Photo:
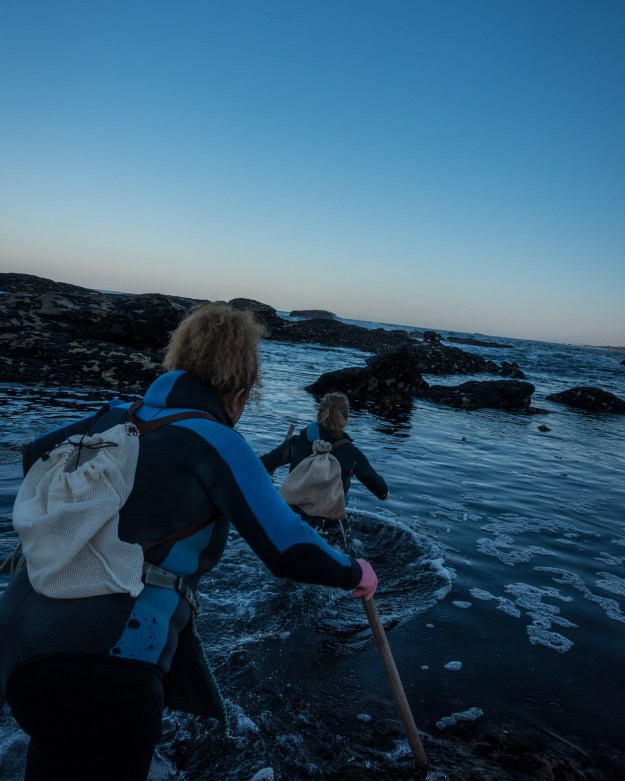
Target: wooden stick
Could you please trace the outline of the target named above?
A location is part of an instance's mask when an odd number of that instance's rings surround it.
[[[291,423],[288,430],[285,440],[288,440],[292,435],[295,429],[295,424],[293,423]]]
[[[388,676],[392,693],[402,722],[404,726],[412,753],[422,778],[424,778],[428,768],[428,762],[396,667],[386,635],[373,598],[367,601],[363,597],[362,601],[369,621],[371,629],[379,649],[380,655]]]

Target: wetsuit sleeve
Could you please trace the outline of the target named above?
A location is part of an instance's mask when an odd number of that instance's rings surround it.
[[[354,466],[353,473],[364,486],[379,499],[385,499],[388,495],[388,487],[386,481],[374,469],[364,454],[359,449],[354,446],[357,455]]]
[[[24,477],[35,462],[48,451],[62,442],[69,436],[88,432],[95,421],[111,409],[110,405],[106,404],[95,413],[79,420],[48,432],[42,435],[27,445],[24,450],[22,462]]]
[[[278,467],[290,464],[292,457],[292,447],[297,439],[297,435],[285,440],[277,447],[268,453],[261,456],[260,459],[266,469],[271,475]]]
[[[356,587],[362,576],[360,565],[352,558],[330,546],[284,502],[260,460],[244,439],[230,429],[221,426],[212,428],[211,442],[221,463],[218,475],[209,488],[211,499],[230,521],[256,554],[274,575],[302,582],[352,589]]]

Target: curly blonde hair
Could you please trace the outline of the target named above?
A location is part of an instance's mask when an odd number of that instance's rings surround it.
[[[198,377],[220,397],[241,388],[251,391],[260,388],[258,344],[264,334],[264,328],[249,311],[234,310],[223,301],[201,305],[191,310],[172,334],[164,355],[163,365],[166,370],[186,370]]]
[[[320,426],[326,429],[331,437],[339,437],[347,424],[349,413],[349,402],[347,396],[340,392],[325,394],[322,398],[319,405],[317,420]]]

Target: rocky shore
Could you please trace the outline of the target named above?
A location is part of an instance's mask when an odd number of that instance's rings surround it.
[[[188,310],[203,300],[152,293],[136,295],[96,291],[27,274],[5,273],[0,274],[0,382],[53,387],[108,389],[120,393],[140,393],[161,371],[162,351],[170,335]],[[238,298],[228,302],[235,308],[252,311],[265,328],[267,339],[295,343],[307,343],[350,348],[372,353],[365,368],[347,368],[325,375],[307,389],[316,394],[330,388],[347,392],[356,404],[374,402],[379,412],[417,397],[466,410],[487,407],[529,412],[534,385],[523,381],[524,375],[517,363],[498,363],[444,344],[434,331],[420,335],[403,330],[371,329],[341,322],[334,314],[323,310],[292,311],[293,320],[281,317],[273,307],[254,300]],[[490,382],[470,381],[454,387],[429,385],[422,376],[490,374],[497,378]],[[596,398],[599,411],[622,412],[619,399],[612,403],[601,393],[586,395],[584,410]],[[455,343],[478,344],[478,339],[453,337]],[[566,398],[556,400],[581,406],[577,395],[572,403]]]

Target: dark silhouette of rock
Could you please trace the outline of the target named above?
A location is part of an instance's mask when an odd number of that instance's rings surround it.
[[[492,408],[513,411],[529,412],[530,408],[531,398],[535,388],[531,383],[517,380],[491,380],[487,381],[468,381],[458,386],[432,386],[428,389],[419,391],[416,395],[420,398],[444,405],[462,409],[474,410],[484,408]]]
[[[543,424],[537,427],[539,431],[544,432],[549,432],[551,429],[547,426]]]
[[[567,405],[571,407],[591,412],[597,412],[616,413],[620,414],[625,413],[625,401],[610,392],[598,388],[587,386],[580,386],[546,396],[548,400]]]
[[[473,337],[466,337],[448,336],[445,340],[454,343],[464,344],[492,348],[512,348],[512,345],[496,342],[479,340]]]
[[[440,344],[441,340],[441,335],[434,331],[428,330],[423,333],[423,340],[427,342],[434,344]]]
[[[372,357],[367,362],[367,366],[343,369],[323,374],[319,379],[305,388],[319,397],[328,392],[341,391],[347,394],[351,400],[362,402],[366,400],[377,400],[383,407],[390,406],[395,401],[411,399],[419,389],[427,388],[428,384],[423,379],[419,370],[415,352],[411,346],[407,345]]]
[[[115,388],[120,393],[140,390],[159,373],[163,347],[167,344],[170,334],[189,310],[205,301],[153,293],[137,295],[100,292],[26,274],[0,273],[0,381],[71,387]],[[509,376],[514,366],[514,377],[523,375],[515,364],[497,364],[456,348],[418,340],[405,330],[370,329],[329,319],[290,321],[281,318],[271,306],[250,299],[238,298],[229,302],[234,308],[251,311],[265,327],[267,339],[297,343],[312,343],[363,350],[374,354],[366,368],[373,373],[359,380],[357,370],[346,370],[353,374],[352,383],[366,382],[368,397],[382,399],[385,393],[394,399],[409,395],[417,373],[435,375],[488,373]],[[395,357],[388,353],[400,349]]]
[[[337,316],[333,313],[325,310],[294,310],[289,313],[291,317],[296,317],[306,319],[317,319],[338,320]]]
[[[296,343],[315,343],[323,345],[353,348],[369,352],[376,352],[389,347],[410,344],[413,340],[409,333],[403,330],[370,329],[352,324],[347,324],[337,321],[321,319],[311,319],[292,322],[282,320],[282,326],[268,334],[268,338],[278,341],[286,341]]]
[[[505,361],[503,361],[500,366],[500,373],[504,376],[506,376],[518,379],[523,379],[525,376],[519,366],[516,362],[509,363]]]
[[[620,364],[625,366],[625,359],[621,361]]]
[[[535,389],[531,383],[514,380],[469,381],[457,386],[429,386],[421,374],[420,350],[412,346],[404,346],[379,355],[372,356],[365,367],[348,368],[326,373],[305,388],[318,398],[328,392],[343,391],[357,407],[373,400],[379,411],[415,397],[458,408],[468,409],[493,408],[529,412],[532,395]]]

